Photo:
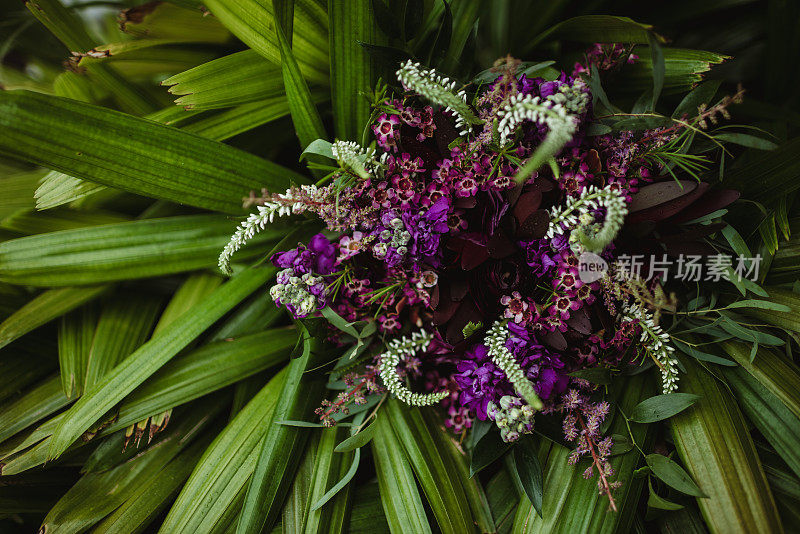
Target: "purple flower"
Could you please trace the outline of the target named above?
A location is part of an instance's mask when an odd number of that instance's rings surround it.
[[[487,406],[489,402],[498,402],[501,396],[512,393],[513,389],[502,371],[493,362],[488,354],[488,346],[481,344],[474,346],[464,354],[464,359],[457,364],[458,373],[453,376],[461,391],[459,399],[460,404],[468,407],[476,412],[478,419],[487,420]]]

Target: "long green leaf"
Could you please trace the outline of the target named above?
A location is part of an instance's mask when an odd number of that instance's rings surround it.
[[[751,346],[748,344],[726,341],[719,346],[728,354],[746,371],[750,374],[771,393],[777,397],[796,417],[800,419],[800,368],[784,356],[765,348],[759,348],[751,362]]]
[[[766,152],[758,152],[741,164],[729,170],[724,177],[725,186],[739,190],[744,198],[761,201],[774,200],[800,188],[800,182],[796,179],[800,172],[800,161],[796,156],[800,146],[800,138],[794,138],[783,144],[774,151]]]
[[[27,390],[24,395],[0,406],[0,442],[4,441],[18,432],[42,419],[47,417],[70,403],[62,390],[60,378],[56,375]]]
[[[330,67],[334,122],[334,132],[337,139],[361,142],[361,133],[369,118],[369,103],[363,94],[368,92],[374,83],[370,66],[370,59],[367,52],[358,42],[375,43],[375,27],[371,0],[355,0],[344,2],[328,0],[328,15],[330,22]]]
[[[682,377],[682,390],[699,395],[701,399],[693,406],[670,420],[673,438],[681,460],[702,491],[710,497],[697,500],[711,533],[783,532],[774,501],[743,417],[730,394],[714,377],[697,364],[686,358],[683,362],[687,371]]]
[[[141,485],[146,485],[161,476],[164,468],[177,455],[192,443],[192,439],[203,435],[203,431],[221,410],[221,406],[205,403],[197,413],[185,413],[178,424],[173,425],[162,438],[129,461],[109,470],[86,474],[64,495],[48,514],[43,523],[44,532],[63,533],[79,533],[101,520],[130,498],[136,497]],[[208,442],[206,437],[201,441]]]
[[[142,195],[229,213],[242,213],[241,198],[247,192],[265,187],[275,190],[283,190],[292,182],[305,182],[303,177],[278,165],[226,145],[149,121],[106,109],[71,100],[22,91],[0,92],[0,154],[38,164],[73,176]]]
[[[0,349],[25,334],[75,309],[108,291],[111,286],[107,285],[74,288],[70,287],[49,290],[42,293],[26,304],[0,324]]]
[[[283,84],[279,74],[280,66],[265,59],[253,50],[246,50],[217,59],[171,77],[163,81],[161,85],[170,86],[169,92],[179,96],[174,103],[189,109],[212,109],[228,107],[253,102],[284,94]]]
[[[25,4],[34,16],[43,24],[72,52],[86,52],[94,47],[95,43],[89,35],[81,20],[77,17],[58,0],[26,0]],[[124,108],[133,113],[142,114],[152,111],[155,107],[155,101],[143,91],[123,78],[115,69],[107,65],[93,65],[88,69],[89,73],[113,95]]]
[[[302,75],[292,49],[282,29],[276,25],[275,29],[281,56],[281,68],[289,110],[293,121],[296,133],[303,149],[317,139],[326,139],[327,135],[320,116],[313,102],[310,91],[306,82]]]
[[[122,293],[115,296],[104,306],[98,321],[89,352],[86,356],[85,382],[80,385],[80,391],[90,390],[114,367],[143,343],[150,334],[161,306],[161,299],[144,294],[136,295]]]
[[[206,345],[187,354],[178,357],[163,367],[125,399],[120,407],[117,419],[104,432],[110,432],[217,390],[278,364],[287,358],[296,340],[296,334],[293,330],[277,329],[245,336],[232,341],[222,341]]]
[[[216,265],[219,252],[228,241],[236,224],[221,215],[193,215],[138,221],[31,236],[0,243],[0,280],[12,283],[39,286],[58,286],[77,285],[156,276],[211,267]],[[250,254],[261,253],[258,247],[282,234],[281,229],[269,229],[254,238],[249,247]]]
[[[795,474],[800,478],[800,419],[795,415],[773,394],[744,369],[738,367],[723,370],[724,375],[732,389],[739,404],[747,417],[758,429]]]
[[[273,64],[279,64],[282,56],[275,29],[272,2],[264,0],[235,0],[231,1],[209,0],[205,4],[216,17],[238,38]],[[292,46],[303,76],[315,83],[328,84],[327,56],[327,17],[323,8],[317,3],[310,0],[299,0],[294,3],[294,14]]]
[[[219,531],[227,515],[238,513],[240,504],[238,497],[242,495],[253,472],[263,438],[272,421],[272,416],[286,377],[285,369],[271,379],[214,440],[203,455],[169,512],[159,532],[166,534],[176,534],[180,533],[195,534]]]
[[[378,417],[375,423],[377,426],[375,435],[372,441],[373,454],[380,491],[381,503],[392,534],[402,534],[406,532],[413,532],[421,534],[432,533],[411,467],[405,456],[403,445],[395,434],[388,417]]]
[[[82,393],[85,381],[87,365],[95,334],[99,314],[96,306],[84,306],[83,308],[62,317],[58,332],[58,342],[60,373],[63,391],[68,398],[75,398]]]
[[[306,372],[319,365],[322,354],[314,351],[309,352],[293,360],[289,365],[286,381],[281,391],[280,398],[272,417],[272,424],[269,428],[264,439],[252,479],[246,494],[236,531],[240,534],[250,533],[257,534],[266,528],[271,528],[277,518],[298,466],[299,455],[305,444],[308,435],[306,429],[273,424],[277,421],[292,420],[306,420],[312,416],[314,408],[319,405],[324,389],[324,381],[317,375]]]
[[[409,410],[397,400],[390,400],[385,403],[385,408],[380,415],[387,417],[397,437],[403,444],[406,460],[412,467],[443,533],[466,533],[475,531],[468,502],[462,485],[452,464],[437,445],[439,428],[434,430],[427,426],[419,410]]]
[[[652,30],[652,26],[636,22],[629,18],[605,15],[582,15],[567,20],[552,27],[535,38],[528,46],[529,50],[548,39],[562,39],[590,43],[598,42],[605,43],[623,42],[630,43],[647,44]]]
[[[70,408],[54,433],[50,444],[49,457],[54,458],[59,456],[93,423],[190,343],[210,326],[274,275],[274,269],[249,269],[239,274],[212,293],[203,304],[184,314],[117,366],[90,392],[81,397],[75,405]]]

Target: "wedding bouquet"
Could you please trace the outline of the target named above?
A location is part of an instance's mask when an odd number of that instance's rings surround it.
[[[342,2],[234,0],[146,4],[124,10],[100,46],[77,8],[51,0],[30,0],[28,18],[3,51],[0,100],[0,168],[9,196],[0,206],[0,525],[51,532],[448,532],[795,532],[800,526],[800,375],[795,356],[800,338],[796,193],[798,169],[792,55],[747,36],[757,6],[720,7],[701,32],[673,25],[678,47],[648,25],[557,2],[375,1]],[[38,20],[72,53],[66,65],[24,44]],[[694,49],[709,36],[725,36],[731,19],[741,33],[730,56]],[[796,7],[769,10],[769,35],[791,37]],[[762,54],[770,67],[764,80],[750,71]],[[179,106],[164,101],[166,85]]]

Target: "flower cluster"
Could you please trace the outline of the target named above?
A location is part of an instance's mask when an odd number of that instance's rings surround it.
[[[623,291],[612,276],[585,278],[580,266],[586,254],[610,264],[627,250],[623,234],[638,191],[665,170],[646,155],[675,139],[679,131],[667,128],[591,135],[592,96],[583,74],[635,59],[623,47],[590,50],[583,68],[546,79],[518,73],[519,64],[509,60],[495,68],[496,79],[473,90],[409,60],[396,73],[405,92],[377,101],[371,129],[375,140],[369,147],[337,140],[330,148],[338,167],[314,187],[294,188],[282,194],[255,199],[259,212],[244,223],[221,258],[223,266],[246,238],[276,215],[314,212],[328,227],[305,244],[270,258],[280,271],[270,294],[296,318],[323,315],[327,307],[349,323],[371,324],[377,340],[357,362],[366,370],[350,379],[353,384],[382,384],[388,394],[414,406],[440,404],[447,428],[463,433],[476,419],[493,421],[506,442],[531,432],[540,413],[562,415],[565,438],[577,444],[572,461],[590,455],[604,493],[613,489],[608,458],[611,442],[598,430],[609,409],[598,388],[574,373],[597,367],[613,369],[642,363],[638,356],[646,352],[661,369],[665,393],[677,388],[677,367],[667,335],[637,293]],[[353,394],[328,403],[320,413],[325,421],[345,404],[363,400],[357,385]],[[340,331],[330,326],[332,339],[347,339],[351,326]]]

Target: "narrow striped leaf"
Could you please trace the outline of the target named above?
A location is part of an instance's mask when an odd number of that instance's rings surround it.
[[[745,415],[769,442],[794,473],[800,478],[800,419],[789,410],[780,400],[743,368],[739,367],[724,370],[724,375]]]
[[[183,315],[199,304],[219,287],[223,281],[222,278],[214,273],[195,273],[186,279],[181,286],[175,293],[161,315],[160,316],[153,332],[154,336],[165,329]]]
[[[199,440],[172,460],[160,471],[156,477],[152,477],[144,483],[138,480],[136,493],[132,495],[119,507],[101,521],[91,530],[92,534],[135,534],[144,531],[172,501],[191,473],[197,462],[210,443],[210,433],[207,438]]]
[[[76,101],[21,91],[0,92],[0,126],[5,131],[0,143],[0,154],[41,165],[77,177],[137,194],[229,213],[242,213],[241,199],[244,192],[265,187],[282,191],[292,182],[306,182],[303,177],[278,165],[229,146],[146,120]]]
[[[113,368],[143,343],[149,336],[162,305],[160,298],[142,294],[132,294],[123,292],[115,295],[103,306],[85,363],[85,382],[81,384],[80,391],[90,390]]]
[[[25,334],[75,309],[108,291],[111,286],[106,285],[73,288],[69,287],[49,290],[43,292],[26,304],[0,324],[0,349]]]
[[[303,149],[317,139],[326,139],[327,135],[320,116],[313,102],[309,88],[301,73],[293,51],[280,27],[275,26],[281,57],[281,68],[289,110],[293,121],[296,133]]]
[[[479,0],[464,0],[457,2],[452,2],[453,27],[449,45],[444,60],[442,69],[446,72],[453,72],[459,65],[467,41],[474,28],[478,18],[482,2]]]
[[[321,362],[320,358],[322,354],[312,350],[300,357],[293,359],[288,367],[286,382],[283,387],[260,451],[251,482],[247,490],[236,532],[242,534],[247,533],[258,534],[264,529],[270,529],[276,521],[297,469],[300,455],[308,436],[306,429],[274,424],[276,421],[293,420],[306,420],[311,418],[314,410],[320,403],[324,390],[324,380],[315,374],[307,373],[307,370],[316,368]]]
[[[388,419],[394,432],[401,443],[405,452],[405,461],[410,464],[443,533],[466,533],[475,531],[471,513],[464,489],[451,463],[437,446],[438,428],[433,432],[426,424],[419,410],[410,410],[399,401],[393,399],[386,401],[384,410],[380,414]]]
[[[55,363],[49,354],[34,353],[32,354],[7,348],[0,359],[0,402],[19,391],[23,391],[31,384],[48,374],[55,369]]]
[[[800,294],[796,293],[792,290],[778,287],[770,287],[766,289],[770,295],[769,300],[774,303],[788,307],[788,311],[765,310],[758,308],[748,308],[741,311],[747,315],[758,319],[767,323],[781,328],[800,333]],[[780,261],[781,248],[776,256],[776,262]],[[796,267],[791,270],[796,279]]]
[[[433,532],[428,521],[411,467],[405,456],[403,445],[395,434],[388,417],[378,417],[376,433],[372,441],[373,454],[380,491],[381,502],[390,531],[394,534],[402,534],[409,531],[421,534]]]
[[[44,532],[60,534],[65,533],[80,533],[101,520],[129,499],[135,497],[142,486],[158,479],[169,462],[190,445],[193,439],[203,435],[203,431],[221,410],[221,406],[206,403],[197,413],[184,413],[177,424],[173,425],[160,439],[131,460],[112,469],[84,475],[75,485],[70,488],[48,514],[43,523]]]
[[[681,460],[702,491],[710,497],[696,499],[710,531],[715,533],[782,532],[781,526],[771,492],[743,417],[730,394],[712,375],[690,360],[683,360],[687,371],[682,377],[682,391],[699,395],[701,399],[692,407],[670,419],[673,439]]]
[[[119,410],[117,418],[104,432],[111,432],[173,407],[180,405],[229,385],[261,371],[275,366],[287,359],[297,337],[293,329],[276,329],[241,337],[232,341],[221,341],[203,346],[168,363],[124,400]]]
[[[11,283],[39,286],[59,286],[89,284],[111,281],[158,276],[180,272],[212,267],[216,265],[219,252],[228,241],[237,223],[219,215],[192,215],[145,220],[31,236],[0,243],[0,280]],[[256,236],[249,244],[250,255],[261,253],[263,244],[285,233],[282,229],[270,228]]]
[[[20,397],[8,401],[0,407],[0,442],[4,441],[18,432],[49,416],[70,403],[70,401],[65,395],[61,386],[61,382],[59,376],[53,376],[30,388]]]
[[[91,211],[85,210],[81,211],[62,209],[60,210],[52,210],[45,213],[41,213],[34,210],[27,210],[19,212],[6,218],[0,223],[0,227],[26,235],[39,234],[87,227],[126,222],[131,218],[111,212],[97,210]]]
[[[365,484],[361,484],[354,488],[355,495],[353,499],[353,503],[346,531],[350,534],[386,534],[390,532],[381,504],[381,498],[376,480]]]
[[[49,30],[72,52],[85,52],[94,47],[95,43],[88,33],[81,20],[58,0],[26,0],[25,4],[34,16]],[[127,111],[137,114],[144,114],[151,111],[155,108],[155,101],[143,91],[125,79],[113,68],[107,65],[94,65],[88,68],[89,74],[111,94]]]
[[[235,35],[242,41],[273,64],[280,64],[282,56],[275,29],[273,3],[263,0],[236,0],[232,1],[210,0],[205,3],[209,10]],[[325,10],[319,4],[310,0],[299,0],[294,3],[294,14],[292,47],[301,71],[309,81],[322,84],[328,84],[327,37],[328,24]]]
[[[726,341],[719,346],[728,354],[745,370],[750,374],[771,393],[777,397],[796,417],[800,419],[800,369],[785,357],[771,350],[762,347],[758,349],[755,359],[750,359],[751,347],[747,344]]]
[[[486,486],[486,494],[498,534],[507,534],[511,531],[515,514],[520,496],[507,470],[502,468],[490,480]]]
[[[437,447],[445,460],[451,462],[452,472],[460,481],[464,491],[473,521],[481,532],[494,532],[496,528],[486,495],[478,477],[470,477],[468,456],[461,449],[443,426],[440,418],[433,409],[422,409],[421,411],[426,424],[430,431],[431,435],[437,443]]]
[[[114,405],[131,392],[215,322],[274,275],[274,269],[247,269],[217,289],[201,305],[182,315],[116,367],[90,392],[81,397],[75,405],[70,408],[54,433],[50,444],[49,457],[54,458],[59,456],[86,430]]]
[[[89,305],[62,317],[58,332],[58,345],[60,372],[63,391],[67,397],[73,399],[80,395],[84,388],[87,366],[99,315],[98,307]]]
[[[362,131],[369,120],[369,103],[364,94],[370,91],[374,82],[372,74],[369,55],[358,42],[375,43],[375,26],[371,0],[355,0],[344,2],[328,0],[328,11],[330,34],[330,69],[334,122],[334,132],[337,139],[361,142]]]
[[[259,445],[271,423],[273,413],[286,377],[285,369],[274,377],[217,436],[202,456],[169,512],[159,531],[166,534],[197,534],[218,531],[225,525],[226,514],[237,514],[241,503],[237,496],[242,496],[253,471],[260,449]]]
[[[284,91],[279,64],[268,61],[252,49],[222,57],[175,75],[163,81],[161,85],[170,86],[169,92],[178,96],[175,103],[188,109],[205,110],[236,106],[282,95]]]

